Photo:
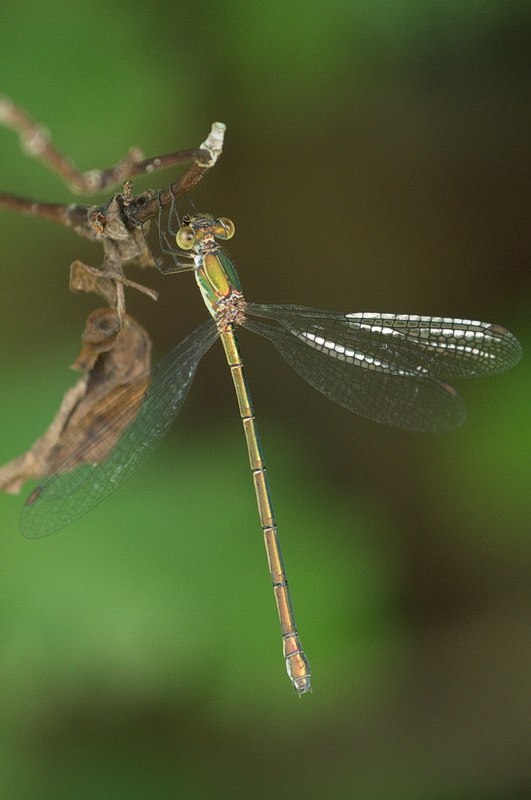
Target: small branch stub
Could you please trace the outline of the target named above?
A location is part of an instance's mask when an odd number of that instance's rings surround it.
[[[200,164],[209,167],[214,166],[222,151],[224,142],[224,136],[226,129],[226,125],[221,122],[214,122],[207,138],[200,146],[200,150],[207,150],[210,154],[210,160],[206,163],[198,160]]]

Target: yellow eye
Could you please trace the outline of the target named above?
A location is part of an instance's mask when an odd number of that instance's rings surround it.
[[[193,248],[195,241],[195,233],[191,226],[186,226],[179,229],[176,235],[176,242],[178,247],[183,250],[189,250]]]
[[[214,234],[217,238],[226,240],[232,238],[235,232],[235,228],[234,224],[230,219],[222,217],[214,221],[213,226]]]

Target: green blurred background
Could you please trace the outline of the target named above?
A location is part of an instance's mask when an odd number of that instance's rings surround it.
[[[70,529],[42,541],[24,541],[17,531],[21,498],[2,496],[1,501],[0,659],[0,796],[11,800],[322,797],[374,800],[496,800],[531,797],[531,640],[529,441],[530,370],[525,360],[509,374],[460,385],[470,415],[463,429],[443,436],[418,435],[379,427],[334,406],[293,374],[269,344],[243,332],[242,343],[266,455],[297,618],[314,673],[314,695],[296,699],[283,670],[278,627],[235,399],[219,345],[205,357],[178,425],[148,465],[117,494]],[[323,6],[287,0],[259,5],[243,0],[200,3],[94,0],[86,5],[5,0],[0,11],[0,89],[52,130],[55,143],[83,169],[110,166],[135,144],[150,156],[199,145],[214,119],[228,124],[225,155],[193,194],[197,206],[235,220],[237,233],[229,248],[249,300],[301,304],[346,311],[377,310],[472,317],[508,325],[529,346],[529,8],[515,2],[333,0]],[[56,225],[1,213],[2,463],[21,453],[45,429],[73,375],[67,368],[76,356],[85,317],[100,301],[68,292],[68,265],[76,258],[98,265],[100,249]],[[191,276],[131,275],[161,290],[159,304],[130,293],[128,310],[149,328],[160,356],[205,318],[205,311]],[[0,128],[0,190],[49,201],[76,201],[57,177],[22,153],[14,133]],[[178,173],[172,169],[135,182],[137,190],[165,187]]]

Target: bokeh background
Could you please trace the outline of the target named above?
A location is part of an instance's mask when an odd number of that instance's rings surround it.
[[[470,414],[464,428],[446,435],[420,435],[383,428],[336,408],[292,373],[269,344],[244,332],[241,337],[267,460],[297,619],[314,673],[314,695],[296,699],[284,674],[278,626],[233,389],[219,346],[204,358],[180,421],[153,459],[120,492],[69,529],[41,541],[23,541],[16,522],[23,498],[0,497],[0,795],[11,800],[322,797],[374,800],[504,800],[531,797],[531,626],[529,446],[530,372],[526,360],[506,375],[460,384]],[[192,196],[198,207],[235,219],[237,233],[229,249],[249,299],[351,311],[378,310],[471,317],[506,324],[529,346],[529,226],[530,7],[508,0],[429,0],[294,2],[97,0],[84,4],[4,0],[0,13],[0,89],[52,130],[54,140],[81,168],[108,167],[135,144],[150,156],[199,145],[216,118],[228,124],[225,155]],[[68,385],[85,318],[102,301],[68,292],[68,266],[76,258],[99,265],[100,249],[59,226],[1,213],[0,357],[2,374],[0,456],[4,462],[21,453],[44,431]],[[162,291],[158,304],[130,293],[129,310],[150,330],[159,356],[206,317],[192,277],[132,274]],[[76,201],[57,177],[22,153],[14,132],[0,129],[0,190],[48,201]],[[165,187],[178,173],[170,170],[136,181],[137,190]]]

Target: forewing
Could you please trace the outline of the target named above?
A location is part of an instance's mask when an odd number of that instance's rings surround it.
[[[209,320],[187,337],[155,366],[150,383],[134,420],[121,436],[106,459],[97,464],[85,463],[70,470],[68,462],[57,465],[58,474],[46,480],[29,495],[21,513],[20,524],[22,533],[29,538],[40,538],[64,527],[83,515],[122,485],[144,462],[157,446],[177,416],[186,398],[200,359],[217,338],[218,332],[213,320]],[[89,460],[91,443],[84,443],[87,452],[75,454],[75,464]],[[115,426],[120,425],[121,415],[116,415],[105,435],[112,438]],[[131,407],[123,408],[122,415],[131,415]]]
[[[500,326],[476,321],[426,316],[361,313],[341,315],[298,306],[273,306],[248,304],[245,326],[272,340],[291,366],[306,380],[332,400],[360,415],[381,423],[412,430],[437,432],[453,429],[463,423],[466,411],[457,391],[442,379],[449,377],[468,377],[501,372],[516,364],[522,354],[519,343],[511,333]]]

